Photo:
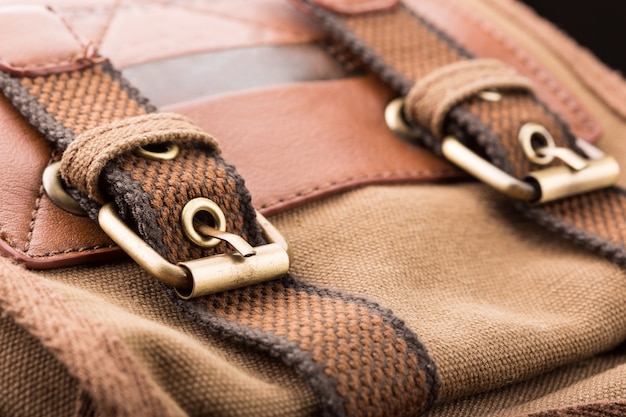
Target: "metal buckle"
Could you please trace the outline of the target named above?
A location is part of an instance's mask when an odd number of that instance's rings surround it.
[[[118,215],[112,203],[107,203],[99,210],[98,221],[103,231],[138,264],[153,276],[168,285],[172,285],[181,298],[188,299],[250,285],[274,279],[286,274],[290,265],[290,257],[288,245],[284,238],[264,216],[257,212],[257,220],[265,237],[271,243],[246,250],[244,254],[238,250],[242,245],[232,245],[238,253],[234,254],[222,254],[200,259],[181,262],[175,265],[167,261],[126,225]],[[208,232],[212,237],[229,242],[246,242],[237,235],[205,227],[202,232]]]
[[[200,226],[203,237],[196,238],[205,241],[199,246],[210,247],[222,241],[227,242],[238,253],[217,255],[206,258],[181,262],[175,265],[166,260],[129,228],[117,214],[113,203],[107,203],[99,210],[98,221],[103,231],[140,266],[153,276],[168,285],[173,286],[180,298],[187,299],[224,291],[274,279],[286,274],[290,268],[291,254],[287,243],[278,230],[263,216],[257,210],[256,219],[268,244],[253,248],[241,237],[225,231],[225,220],[214,228],[204,225]],[[87,215],[80,206],[64,189],[60,173],[60,161],[50,165],[43,174],[43,182],[46,193],[60,208],[76,215]],[[187,234],[185,222],[191,224],[196,211],[192,203],[187,214],[183,213],[183,227]],[[217,206],[210,214],[216,215],[220,210]]]
[[[519,140],[526,155],[534,164],[547,165],[557,158],[565,164],[531,172],[522,180],[516,178],[503,171],[481,157],[461,143],[458,139],[452,136],[445,137],[442,142],[442,154],[450,161],[481,181],[512,198],[534,203],[543,203],[612,186],[617,182],[620,171],[619,165],[613,157],[605,155],[598,148],[578,138],[577,145],[588,157],[584,158],[568,148],[556,147],[551,136],[543,126],[533,123],[526,123],[519,132]],[[411,130],[402,114],[403,99],[396,99],[387,106],[385,118],[390,129],[396,133],[406,136]]]

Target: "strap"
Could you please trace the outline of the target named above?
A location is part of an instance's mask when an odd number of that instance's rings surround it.
[[[169,160],[154,160],[133,152],[108,154],[111,159],[99,163],[102,167],[99,187],[104,197],[99,197],[101,203],[91,200],[88,195],[76,190],[70,192],[93,219],[97,220],[103,200],[113,201],[121,218],[138,232],[142,240],[171,263],[203,258],[229,251],[224,242],[202,249],[187,239],[180,221],[181,211],[188,201],[210,195],[218,206],[227,209],[231,214],[226,220],[224,228],[255,246],[265,243],[256,220],[256,214],[250,203],[251,197],[243,185],[243,179],[219,155],[216,149],[195,141],[181,148],[179,157]],[[68,148],[71,142],[85,134],[87,139],[92,136],[95,128],[107,129],[124,119],[131,120],[156,110],[107,62],[99,62],[90,67],[78,70],[30,77],[0,73],[0,87],[22,114],[61,152]],[[140,119],[144,130],[148,124],[155,130],[160,129],[157,121],[144,116]],[[206,177],[186,174],[184,183],[174,176],[196,171],[206,172]],[[91,189],[88,184],[69,183],[70,187],[85,190]],[[127,131],[137,129],[137,123],[125,123]],[[162,139],[166,141],[176,140],[175,135],[170,134]],[[66,173],[68,180],[77,178],[71,171]],[[91,152],[92,158],[99,158],[101,154]],[[69,152],[67,158],[72,158],[75,152]]]
[[[263,245],[266,240],[278,240],[263,219],[256,214],[243,181],[234,168],[222,159],[213,139],[189,125],[187,120],[174,116],[152,114],[156,110],[107,62],[100,59],[81,69],[32,74],[0,72],[0,88],[16,107],[63,155],[64,174],[74,188],[68,190],[86,212],[108,230],[110,217],[124,219],[109,232],[121,238],[116,242],[131,251],[141,247],[137,261],[151,268],[155,254],[164,281],[179,285],[178,271],[200,269],[212,276],[218,268],[210,267],[225,262],[247,265],[274,244]],[[434,363],[413,332],[390,311],[362,298],[308,285],[288,275],[279,279],[185,301],[166,288],[173,302],[214,337],[226,339],[277,358],[303,378],[319,400],[319,415],[334,416],[421,414],[433,405],[438,395],[439,379]],[[232,255],[225,243],[209,244],[197,243],[183,231],[185,211],[189,201],[207,199],[215,203],[211,213],[222,212],[223,231],[217,227],[199,226],[200,238],[216,236],[227,241],[238,251],[250,256]],[[176,292],[186,298],[193,296],[195,289],[182,286]],[[145,147],[155,143],[166,150]],[[280,247],[278,256],[286,256]],[[257,264],[247,269],[258,270]],[[267,275],[275,278],[275,270]],[[173,148],[175,157],[168,157]]]
[[[448,109],[439,133],[436,126],[424,124],[419,105],[404,109],[402,117],[409,119],[411,136],[416,141],[447,157],[476,176],[518,198],[544,204],[516,203],[520,210],[544,226],[606,257],[621,266],[626,268],[626,193],[622,188],[610,186],[616,182],[619,169],[613,158],[602,156],[597,161],[580,149],[584,144],[577,140],[557,116],[525,89],[507,87],[496,83],[497,94],[457,94],[461,99]],[[435,73],[460,65],[473,57],[411,9],[408,2],[400,2],[398,6],[359,14],[338,13],[313,0],[301,0],[302,4],[320,21],[331,35],[343,43],[400,95],[405,96],[413,90],[412,98]],[[588,188],[578,182],[587,166],[588,172],[598,183]],[[543,152],[550,153],[545,160],[538,158]],[[577,194],[561,198],[574,189]],[[448,85],[463,85],[448,80]],[[607,176],[599,180],[595,174]],[[548,144],[552,151],[542,147]],[[555,159],[553,152],[560,153]],[[587,152],[596,153],[596,148]]]

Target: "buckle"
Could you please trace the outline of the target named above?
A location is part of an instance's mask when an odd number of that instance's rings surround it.
[[[456,137],[448,136],[443,139],[441,149],[445,158],[478,179],[506,195],[512,198],[533,203],[543,203],[609,187],[616,184],[620,171],[619,165],[613,157],[606,155],[596,147],[580,139],[575,140],[577,145],[585,154],[584,158],[569,148],[556,147],[551,134],[541,125],[534,123],[526,123],[520,130],[518,137],[521,147],[529,160],[538,165],[547,165],[558,159],[564,164],[530,172],[522,181],[498,168],[461,143]],[[385,112],[385,119],[391,130],[400,135],[410,135],[411,129],[402,114],[403,99],[396,99],[389,103]]]
[[[269,243],[258,247],[252,247],[239,236],[205,226],[202,231],[212,238],[225,241],[236,250],[236,254],[222,254],[200,259],[186,261],[175,264],[168,262],[126,225],[118,215],[112,203],[107,203],[99,211],[98,222],[105,233],[139,265],[157,279],[175,288],[176,293],[183,299],[188,299],[251,285],[280,277],[288,272],[290,264],[290,256],[287,242],[273,225],[257,211],[256,216],[264,236]]]
[[[198,198],[189,202],[185,207],[182,214],[183,230],[190,240],[202,247],[209,248],[225,240],[237,252],[233,254],[224,254],[172,264],[165,259],[127,226],[117,214],[113,203],[108,203],[102,206],[98,214],[98,221],[102,230],[139,265],[151,275],[166,284],[174,287],[177,294],[184,299],[188,299],[242,287],[278,278],[288,272],[291,261],[291,255],[287,242],[276,228],[260,213],[256,210],[256,219],[268,244],[252,248],[242,237],[225,231],[225,218],[218,206],[210,200],[203,198]],[[52,164],[44,171],[43,178],[44,189],[52,201],[62,209],[79,216],[86,216],[85,212],[71,196],[65,191],[60,174],[60,161]],[[199,225],[200,233],[195,231],[194,216],[199,211],[207,211],[216,219],[216,228],[205,225]]]

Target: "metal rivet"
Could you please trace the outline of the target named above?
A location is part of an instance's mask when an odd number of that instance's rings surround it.
[[[221,240],[216,238],[204,235],[199,232],[193,223],[198,221],[197,214],[204,212],[211,216],[213,223],[209,226],[223,232],[226,230],[226,221],[224,213],[216,203],[209,199],[200,197],[190,200],[183,209],[181,215],[181,219],[183,231],[188,239],[195,244],[203,248],[212,248],[219,244]]]
[[[523,125],[520,130],[518,136],[522,148],[528,159],[534,163],[541,165],[546,165],[552,162],[554,156],[551,154],[540,154],[536,151],[542,148],[552,148],[556,147],[554,139],[545,127],[539,124],[530,122]]]
[[[42,181],[44,190],[51,201],[63,210],[72,214],[80,216],[86,216],[87,214],[74,198],[71,197],[64,188],[60,172],[61,161],[58,161],[51,164],[43,171]]]
[[[140,156],[153,160],[160,161],[167,161],[172,160],[177,157],[180,151],[179,146],[173,143],[169,142],[161,143],[147,145],[135,149],[135,153]]]
[[[403,110],[405,99],[401,97],[393,100],[387,104],[384,114],[385,121],[389,129],[396,134],[407,137],[411,137],[415,135],[403,116]]]
[[[484,90],[480,92],[479,91],[478,95],[482,100],[493,102],[497,102],[501,101],[503,97],[502,94],[496,91],[492,90]]]

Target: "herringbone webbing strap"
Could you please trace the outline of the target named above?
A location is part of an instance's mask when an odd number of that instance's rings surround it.
[[[215,337],[227,338],[279,358],[304,378],[319,399],[321,416],[365,416],[418,415],[431,407],[437,397],[439,381],[435,366],[412,331],[388,310],[361,298],[316,287],[287,276],[279,280],[209,296],[192,301],[179,300],[170,290],[171,300]],[[223,161],[213,146],[182,141],[179,156],[171,161],[153,161],[129,152],[112,160],[105,166],[100,182],[102,194],[115,201],[122,217],[135,228],[137,234],[171,262],[207,256],[224,250],[221,244],[212,250],[200,249],[189,243],[180,230],[180,214],[183,204],[199,195],[214,200],[227,214],[227,231],[240,235],[253,245],[262,244],[262,239],[249,194],[235,169]],[[119,127],[120,120],[153,112],[154,108],[105,61],[84,69],[71,72],[32,77],[0,73],[0,89],[14,105],[55,147],[58,153],[62,153],[79,134],[84,140],[93,129],[105,124]],[[98,204],[74,192],[93,218],[97,212]]]
[[[300,0],[322,23],[330,34],[348,47],[384,81],[400,95],[407,95],[415,83],[442,67],[474,58],[438,29],[429,23],[403,2],[394,8],[354,15],[336,13],[309,0]],[[564,123],[530,93],[520,90],[504,91],[501,101],[488,101],[475,96],[463,101],[450,111],[444,121],[443,135],[436,137],[424,127],[415,126],[415,133],[421,143],[439,154],[442,136],[451,134],[479,154],[484,155],[496,166],[517,178],[522,178],[537,167],[528,160],[518,142],[518,133],[523,124],[533,122],[545,126],[555,139],[556,146],[576,149],[574,138]],[[601,254],[622,267],[626,267],[626,192],[617,186],[536,206],[518,203],[521,210],[542,225]]]

